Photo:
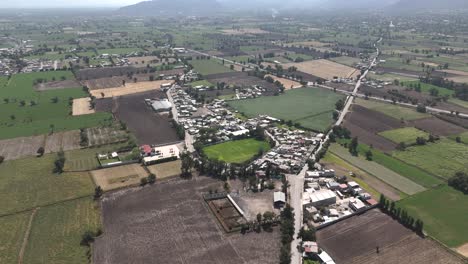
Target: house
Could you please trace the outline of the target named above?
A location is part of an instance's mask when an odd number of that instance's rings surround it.
[[[355,211],[357,211],[361,210],[367,206],[359,199],[351,198],[349,202],[349,207]]]
[[[318,255],[319,259],[320,257],[321,263],[328,264],[335,264],[335,263],[331,257],[330,258],[329,254],[324,251],[323,251]]]
[[[310,257],[319,253],[319,249],[317,244],[316,242],[308,241],[304,241],[303,244],[303,257]]]
[[[151,148],[151,150],[149,156],[148,155],[144,156],[143,161],[144,164],[147,165],[154,164],[160,162],[179,159],[180,155],[179,152],[179,148],[175,145],[166,145],[168,146],[163,146]],[[143,153],[147,154],[147,149],[146,145],[139,149],[143,148],[142,153],[143,155]]]
[[[164,100],[160,100],[154,101],[151,105],[151,106],[155,112],[164,112],[171,111],[172,107],[172,104],[166,99],[162,99]]]
[[[310,193],[310,201],[311,205],[316,207],[327,206],[331,205],[336,203],[336,195],[333,191],[329,190],[321,190],[316,192]]]
[[[284,206],[286,202],[286,196],[284,192],[274,192],[274,204],[275,208],[280,208]]]

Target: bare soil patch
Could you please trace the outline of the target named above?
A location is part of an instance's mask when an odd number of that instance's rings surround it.
[[[85,133],[87,134],[88,140],[88,147],[94,146],[98,146],[116,143],[125,141],[129,139],[129,136],[127,132],[123,130],[120,130],[114,127],[98,127],[94,128],[90,128],[86,129]]]
[[[73,88],[77,88],[81,87],[81,84],[78,82],[74,80],[65,80],[63,81],[55,81],[43,83],[39,84],[34,87],[35,90],[40,91],[54,90],[61,89]]]
[[[202,194],[211,189],[222,190],[222,183],[205,177],[198,177],[191,180],[172,180],[164,183],[142,188],[129,189],[107,194],[102,198],[102,208],[105,233],[94,242],[93,259],[95,264],[108,263],[118,264],[129,263],[152,263],[155,259],[159,263],[227,264],[252,263],[278,263],[279,254],[277,250],[271,250],[279,248],[279,232],[277,228],[272,232],[250,233],[245,235],[237,234],[226,235],[220,228],[218,222],[202,198]]]
[[[426,118],[422,119],[414,120],[410,122],[413,126],[419,129],[430,133],[434,135],[443,136],[447,136],[460,134],[466,131],[465,129],[456,125],[442,120],[435,117],[429,117],[431,118]]]
[[[55,133],[47,136],[45,143],[45,153],[49,153],[58,152],[61,150],[66,151],[73,150],[81,148],[80,143],[80,130],[74,130],[70,131]]]
[[[100,187],[105,191],[121,188],[138,185],[140,183],[140,179],[148,176],[147,171],[139,164],[132,164],[110,168],[91,171],[91,174],[96,185]]]
[[[94,90],[91,90],[90,93],[97,98],[108,98],[122,96],[132,94],[145,92],[155,90],[159,90],[162,84],[172,83],[175,81],[161,80],[159,81],[154,81],[130,83],[126,83],[124,87],[121,83],[119,87],[117,87]]]
[[[302,87],[302,86],[299,82],[284,78],[282,78],[272,75],[266,75],[265,77],[269,76],[269,77],[273,78],[274,81],[279,81],[284,86],[286,90],[298,88]]]
[[[46,135],[41,135],[39,136],[27,137],[23,137],[11,139],[0,140],[0,155],[4,157],[6,161],[7,160],[12,160],[21,158],[27,156],[32,156],[36,155],[38,149],[44,146],[45,139]]]
[[[284,64],[283,67],[288,68],[293,66],[296,67],[299,71],[316,76],[326,79],[330,80],[335,77],[346,78],[356,78],[360,72],[356,69],[340,64],[327,60],[321,59],[320,60],[304,61],[306,62]]]
[[[468,243],[465,244],[461,246],[456,249],[458,253],[459,253],[467,258],[468,258]]]
[[[422,238],[400,224],[389,216],[383,213],[378,209],[374,209],[342,221],[317,231],[317,240],[320,247],[330,254],[334,261],[339,264],[344,263],[348,264],[361,263],[369,264],[377,263],[381,264],[400,263],[412,263],[416,264],[435,263],[453,264],[464,263],[461,259],[457,257],[432,240]],[[376,247],[379,247],[379,253],[376,253]]]
[[[443,71],[447,73],[451,76],[448,77],[449,80],[460,83],[467,83],[468,81],[468,72],[455,70],[445,70]]]
[[[95,110],[92,108],[91,103],[91,98],[87,97],[88,98],[81,98],[75,99],[73,100],[72,115],[75,116],[82,115],[91,114],[95,113]]]
[[[151,173],[155,174],[157,179],[165,179],[167,178],[180,176],[182,172],[181,169],[181,161],[179,160],[175,160],[177,161],[167,162],[163,163],[149,166],[147,166],[147,168]]]

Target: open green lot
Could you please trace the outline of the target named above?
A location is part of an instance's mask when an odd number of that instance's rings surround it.
[[[9,161],[0,164],[0,201],[1,199],[0,215],[31,209],[31,208],[69,199],[90,195],[94,193],[94,185],[88,173],[64,173],[59,175],[53,173],[54,163],[56,156],[55,154],[48,154],[40,158],[33,157]]]
[[[450,247],[456,247],[468,242],[468,215],[467,211],[468,205],[468,196],[446,185],[408,197],[398,202],[398,205],[406,209],[411,216],[421,219],[424,223],[424,228],[429,234]]]
[[[235,72],[226,66],[222,65],[222,62],[215,59],[206,59],[204,60],[193,60],[189,61],[189,64],[193,66],[195,71],[203,75],[217,74],[220,73]]]
[[[373,110],[378,111],[396,119],[413,120],[429,117],[431,115],[424,113],[420,113],[413,109],[408,108],[388,103],[383,103],[375,101],[369,100],[360,99],[356,99],[356,103],[362,106]]]
[[[374,176],[378,178],[397,189],[407,194],[411,195],[425,190],[424,187],[410,180],[387,168],[375,162],[371,161],[367,161],[364,157],[360,156],[357,157],[350,154],[348,149],[344,148],[337,144],[334,144],[330,146],[329,150],[334,154],[353,165]]]
[[[407,127],[403,128],[391,130],[389,130],[382,132],[378,133],[379,135],[384,137],[396,143],[405,142],[403,143],[409,144],[413,144],[416,142],[416,138],[418,137],[422,137],[426,139],[429,137],[429,134],[423,131],[413,127]]]
[[[330,58],[329,60],[345,65],[352,67],[356,64],[362,61],[361,60],[361,59],[353,57],[343,56],[338,57]]]
[[[126,143],[118,143],[116,144],[106,145],[99,147],[89,148],[69,151],[65,152],[66,161],[64,168],[65,171],[87,171],[97,169],[100,165],[97,158],[97,154],[104,154],[116,151],[121,147],[126,146]]]
[[[88,248],[80,245],[81,238],[85,231],[89,231],[96,232],[100,226],[100,214],[96,203],[89,197],[40,208],[37,212],[34,218],[28,243],[25,251],[24,260],[24,264],[35,263],[73,263],[80,264],[89,262],[86,254]]]
[[[453,176],[456,172],[461,171],[468,172],[468,146],[464,144],[461,144],[449,139],[442,139],[434,143],[430,143],[423,146],[415,146],[407,148],[405,151],[397,151],[393,152],[393,156],[408,163],[421,168],[427,171],[444,178],[447,179]]]
[[[344,96],[326,90],[310,88],[300,88],[286,91],[283,95],[278,96],[267,96],[253,99],[230,101],[229,104],[231,107],[249,117],[255,117],[259,115],[267,115],[287,121],[291,121],[297,123],[306,128],[318,131],[325,131],[332,124],[332,112],[334,111],[336,102]]]
[[[454,91],[449,89],[437,86],[419,81],[407,81],[399,83],[407,87],[415,87],[419,85],[420,85],[421,89],[421,92],[428,94],[430,94],[430,91],[433,89],[437,90],[439,96],[445,96],[443,95],[452,96],[454,93]]]
[[[26,212],[24,213],[17,214],[0,217],[0,263],[18,263],[18,259],[19,253],[23,240],[28,224],[30,218],[31,212]]]
[[[468,144],[468,132],[464,132],[464,133],[457,135],[452,136],[449,138],[451,138],[455,140],[456,140],[457,137],[460,137],[461,142],[466,143],[464,144]]]
[[[198,80],[200,81],[191,82],[189,85],[193,86],[191,87],[202,86],[209,87],[214,86],[213,84],[206,80]]]
[[[218,160],[223,161],[229,163],[241,163],[245,162],[249,160],[257,154],[258,154],[260,150],[264,151],[268,151],[270,149],[270,145],[264,141],[259,141],[255,139],[245,139],[241,140],[231,141],[223,143],[210,146],[203,148],[203,153],[210,159]]]
[[[70,99],[76,98],[80,98],[88,96],[81,88],[71,88],[38,92],[33,89],[34,80],[43,79],[50,81],[54,78],[57,80],[65,79],[70,80],[74,78],[70,71],[52,71],[50,72],[43,72],[14,75],[8,82],[3,82],[4,86],[0,86],[0,139],[28,136],[48,133],[51,131],[60,131],[105,125],[111,121],[112,116],[107,113],[98,113],[89,115],[75,116],[70,115],[71,110]]]

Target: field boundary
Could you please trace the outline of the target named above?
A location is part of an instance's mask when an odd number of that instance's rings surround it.
[[[27,244],[28,244],[30,233],[31,231],[34,218],[37,212],[40,208],[41,207],[37,207],[32,210],[26,231],[24,235],[23,242],[19,252],[18,260],[18,264],[22,264],[23,263],[23,259]]]

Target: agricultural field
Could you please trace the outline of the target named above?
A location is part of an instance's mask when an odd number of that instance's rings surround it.
[[[347,66],[352,67],[361,62],[361,59],[353,57],[343,56],[339,56],[341,57],[336,57],[328,59],[330,60],[337,63],[342,64]]]
[[[151,174],[152,173],[156,175],[156,179],[159,180],[165,179],[173,177],[180,176],[182,173],[181,168],[181,164],[182,166],[181,160],[177,160],[175,161],[167,162],[159,164],[148,166],[147,167]]]
[[[320,59],[322,60],[317,60],[309,61],[298,63],[289,63],[282,66],[286,69],[290,67],[297,67],[298,71],[299,71],[316,76],[329,80],[331,80],[336,77],[339,78],[356,78],[358,74],[360,74],[359,70],[341,64],[326,60]]]
[[[356,99],[356,104],[360,105],[365,107],[385,114],[398,120],[414,120],[422,118],[430,117],[430,115],[425,113],[420,113],[413,109],[408,108],[386,103],[382,103],[370,100]]]
[[[91,114],[93,114],[96,112],[95,109],[92,108],[91,103],[91,98],[89,97],[85,97],[87,98],[83,98],[73,99],[72,111],[72,115],[75,116]]]
[[[282,78],[272,75],[265,75],[265,77],[271,77],[275,82],[277,81],[281,83],[284,87],[286,90],[291,89],[299,88],[302,87],[302,84],[296,81],[290,80],[291,79]]]
[[[466,208],[468,208],[468,196],[446,185],[426,191],[399,201],[398,205],[406,209],[409,214],[424,221],[424,229],[432,236],[452,248],[461,246],[468,242],[468,214],[466,214]]]
[[[79,149],[81,148],[80,143],[80,135],[79,130],[71,130],[73,131],[60,132],[46,135],[45,143],[44,145],[45,153],[59,152],[61,150],[66,151]]]
[[[208,87],[215,86],[212,83],[206,80],[198,80],[200,81],[195,81],[188,84],[191,85],[192,87],[203,86]]]
[[[242,140],[237,140],[209,146],[203,148],[203,153],[210,159],[223,161],[229,163],[242,163],[248,161],[256,155],[261,151],[266,152],[270,149],[270,145],[264,141],[259,141],[255,139],[246,139]]]
[[[234,72],[231,69],[223,65],[222,64],[222,63],[215,59],[206,59],[204,60],[195,60],[189,61],[189,64],[193,66],[195,71],[203,75],[217,74],[221,73]]]
[[[97,50],[99,54],[100,55],[104,54],[108,54],[110,55],[115,54],[124,55],[137,52],[141,52],[142,50],[139,48],[115,48],[111,49],[101,49]]]
[[[135,83],[127,83],[123,86],[102,89],[92,90],[90,91],[91,95],[97,98],[110,98],[139,93],[147,92],[155,90],[160,90],[162,84],[172,84],[174,81],[161,80],[159,81],[137,82]]]
[[[393,152],[393,156],[410,164],[443,178],[447,179],[453,176],[456,172],[461,171],[468,172],[468,163],[466,162],[468,157],[468,145],[457,143],[449,139],[442,139],[434,143],[429,143],[423,146],[416,146],[407,148],[405,151],[397,151]]]
[[[409,122],[409,124],[420,130],[422,130],[428,133],[439,136],[450,136],[462,133],[467,130],[462,127],[463,126],[453,124],[452,122],[447,122],[439,118],[435,117],[431,117],[429,118],[425,118],[414,120]]]
[[[19,254],[28,225],[30,219],[31,211],[10,215],[0,217],[0,244],[2,245],[0,248],[0,263],[18,263]]]
[[[139,184],[141,179],[147,177],[148,175],[147,171],[139,164],[131,164],[127,165],[97,170],[95,170],[90,172],[93,178],[96,185],[100,187],[105,191],[122,188],[130,186],[135,186]]]
[[[463,144],[468,144],[468,132],[466,132],[456,135],[450,137],[450,138],[455,140],[458,136],[460,138],[461,142],[465,143]]]
[[[335,103],[344,96],[326,90],[309,88],[300,88],[298,89],[290,90],[279,96],[271,96],[252,99],[233,101],[228,102],[230,107],[249,117],[255,117],[259,115],[267,115],[287,121],[291,120],[293,123],[297,123],[306,128],[319,131],[326,131],[332,122],[332,113],[335,108]]]
[[[441,96],[452,96],[454,93],[454,91],[449,89],[433,85],[419,81],[403,81],[405,82],[400,82],[400,86],[401,85],[408,87],[416,87],[420,85],[421,89],[421,92],[428,94],[430,94],[430,91],[433,89],[438,91],[438,95]]]
[[[102,146],[104,145],[118,143],[127,141],[130,137],[128,133],[124,130],[121,130],[119,127],[114,126],[110,127],[98,127],[85,129],[86,136],[88,139],[88,147],[95,146]]]
[[[379,164],[375,162],[366,160],[364,157],[357,157],[350,154],[348,150],[334,143],[329,149],[332,153],[368,173],[378,178],[397,189],[407,194],[411,195],[425,190],[425,188],[418,184]]]
[[[65,202],[50,206],[38,208],[36,214],[33,219],[31,230],[24,256],[24,263],[74,263],[79,264],[88,262],[87,252],[88,248],[80,245],[82,235],[87,231],[95,232],[101,228],[100,211],[97,205],[90,196],[85,198]]]
[[[405,128],[383,131],[385,132],[381,132],[378,134],[396,143],[404,142],[408,145],[417,143],[416,142],[416,138],[421,137],[428,140],[429,134],[416,128],[412,127],[405,127]]]
[[[0,198],[2,201],[2,206],[0,209],[0,215],[27,210],[37,206],[41,206],[65,200],[91,195],[94,191],[94,185],[88,173],[65,173],[58,175],[53,173],[55,154],[47,154],[40,158],[33,157],[3,162],[0,167]]]
[[[66,159],[64,169],[66,171],[87,171],[94,170],[100,167],[99,162],[97,158],[97,154],[104,154],[113,152],[117,150],[122,147],[126,147],[128,145],[125,143],[118,143],[116,144],[100,146],[100,147],[82,149],[78,150],[66,151],[65,154]]]

